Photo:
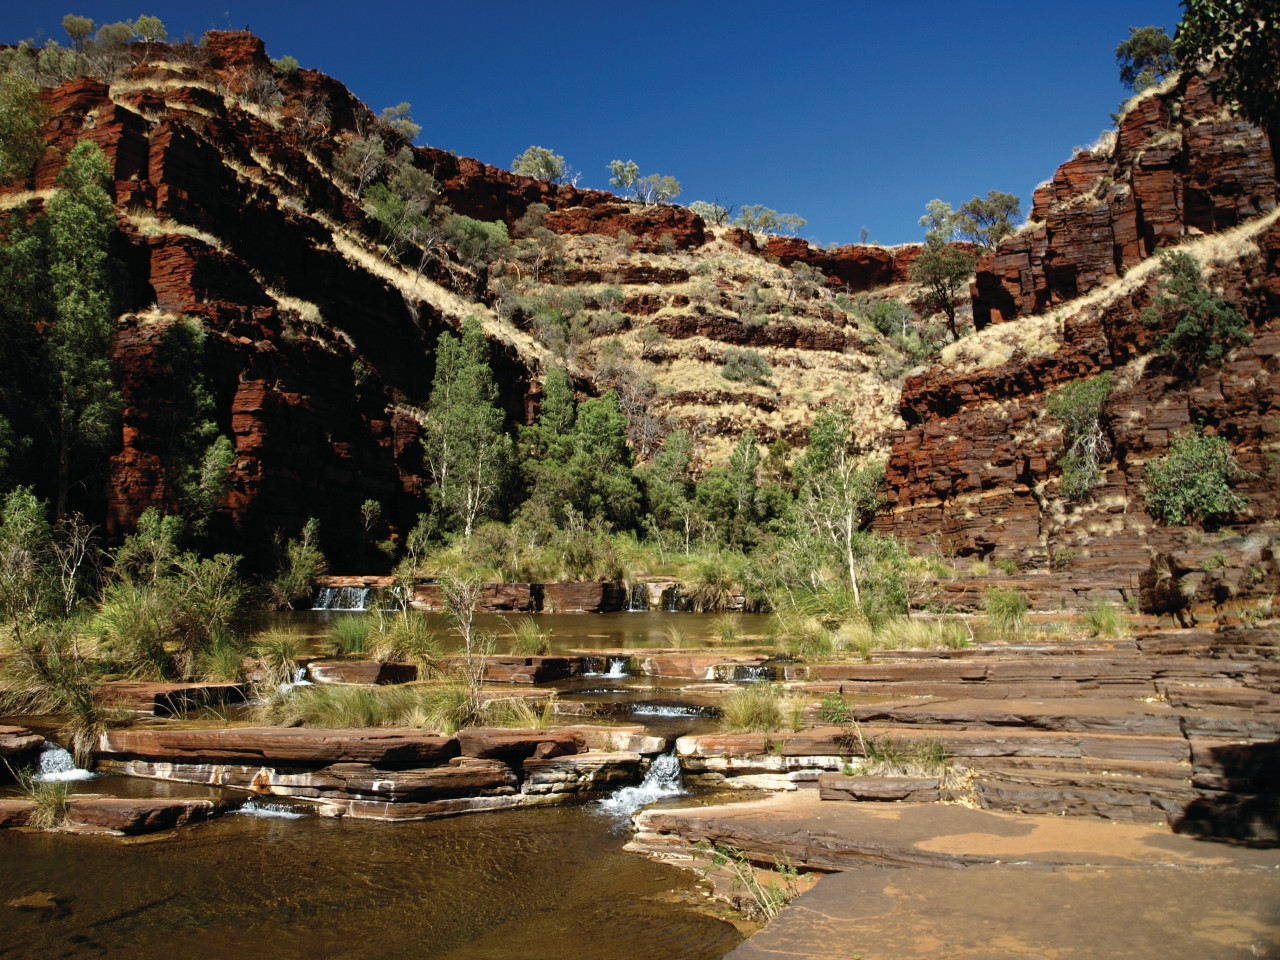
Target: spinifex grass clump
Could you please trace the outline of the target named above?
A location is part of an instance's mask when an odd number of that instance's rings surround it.
[[[776,859],[772,870],[757,870],[742,850],[732,845],[703,843],[699,848],[710,854],[710,867],[727,869],[731,883],[731,891],[744,891],[746,896],[733,898],[735,906],[750,917],[764,921],[772,920],[799,895],[801,877],[787,856]]]
[[[712,619],[709,627],[710,635],[724,643],[733,643],[742,637],[742,620],[740,615],[732,613],[724,613]]]
[[[737,689],[725,696],[720,705],[723,730],[734,732],[771,732],[790,727],[790,717],[786,707],[784,690],[777,684],[759,683]]]
[[[364,613],[336,615],[329,623],[323,644],[324,651],[331,656],[345,656],[365,653],[371,630],[370,618]]]
[[[305,638],[299,630],[286,628],[273,628],[252,637],[252,650],[261,675],[260,685],[269,689],[276,689],[282,684],[291,682],[296,675],[299,661],[305,654]]]
[[[66,822],[71,784],[65,781],[44,782],[40,780],[35,770],[29,767],[16,771],[10,766],[10,772],[27,798],[36,804],[27,821],[27,825],[40,829],[54,829]]]
[[[1016,589],[987,588],[982,594],[982,607],[992,628],[1003,635],[1014,635],[1023,633],[1026,629],[1029,604],[1026,595]]]
[[[1092,605],[1085,613],[1082,618],[1082,623],[1085,628],[1092,636],[1101,637],[1119,637],[1128,633],[1128,622],[1114,605],[1105,601],[1101,601]]]
[[[513,655],[534,656],[541,656],[546,654],[550,648],[551,630],[543,630],[533,617],[528,616],[520,618],[514,625],[507,624],[511,630],[511,643],[510,650]]]
[[[356,728],[386,726],[407,727],[451,733],[464,726],[483,725],[534,728],[545,727],[551,715],[550,700],[537,707],[520,698],[473,699],[464,684],[457,682],[410,684],[386,687],[365,687],[338,685],[320,685],[298,688],[286,697],[277,697],[258,705],[256,720],[278,726],[299,726],[337,728]]]

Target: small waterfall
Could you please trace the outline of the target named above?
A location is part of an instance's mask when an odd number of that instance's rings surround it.
[[[712,717],[717,716],[717,711],[712,707],[693,704],[673,704],[639,703],[634,705],[631,710],[632,715],[636,717],[671,718]]]
[[[608,670],[600,676],[604,678],[615,679],[622,679],[628,677],[627,668],[628,658],[611,657],[608,661]]]
[[[365,605],[371,591],[369,587],[322,587],[318,593],[312,610],[325,611],[363,611],[367,609]]]
[[[679,758],[674,751],[655,758],[640,785],[621,788],[609,797],[599,801],[601,807],[611,813],[628,816],[648,804],[661,799],[684,794]]]
[[[680,585],[677,583],[672,586],[667,603],[665,608],[667,612],[678,612],[679,608],[679,603]]]
[[[629,612],[647,612],[649,609],[647,586],[643,583],[633,583],[630,589],[630,602],[628,608]]]
[[[715,669],[717,679],[726,682],[744,683],[773,682],[778,680],[778,672],[775,666],[763,664],[733,664],[731,665],[718,665]]]
[[[77,768],[71,753],[55,743],[47,742],[43,748],[38,760],[38,774],[36,779],[41,782],[54,782],[77,781],[92,779],[95,774],[87,770]]]
[[[301,819],[306,815],[290,805],[282,803],[272,803],[254,799],[242,805],[237,812],[243,814],[260,818],[283,819]]]
[[[280,684],[278,690],[282,696],[287,695],[296,687],[313,685],[311,680],[307,679],[307,666],[299,666],[295,671],[292,681],[288,681]]]

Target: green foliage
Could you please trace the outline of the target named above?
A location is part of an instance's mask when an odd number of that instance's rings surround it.
[[[610,176],[609,183],[611,187],[622,191],[624,197],[629,197],[632,193],[639,175],[639,169],[637,164],[631,160],[624,162],[620,160],[613,160],[608,165]]]
[[[437,343],[436,368],[429,401],[424,460],[432,485],[433,504],[442,522],[470,537],[477,519],[488,514],[499,500],[510,476],[513,451],[511,440],[502,430],[504,416],[497,404],[497,390],[488,361],[488,343],[478,321],[469,316],[463,325],[461,339],[445,331]]]
[[[1111,389],[1111,375],[1109,371],[1098,376],[1070,383],[1049,395],[1046,406],[1047,414],[1062,423],[1066,448],[1059,462],[1062,478],[1062,492],[1068,499],[1077,500],[1086,497],[1102,479],[1101,462],[1110,455],[1110,443],[1101,426],[1101,413]]]
[[[38,88],[32,80],[19,74],[10,72],[0,75],[0,186],[6,186],[15,181],[25,181],[33,166],[45,149],[45,142],[39,131],[47,111],[38,98]]]
[[[1211,90],[1237,104],[1245,118],[1263,127],[1269,135],[1274,161],[1280,136],[1280,85],[1276,78],[1276,64],[1280,62],[1280,17],[1276,16],[1274,0],[1183,0],[1184,14],[1176,33],[1174,51],[1178,62],[1190,65],[1206,59],[1217,72],[1209,82]]]
[[[773,210],[762,205],[745,205],[740,210],[733,224],[753,233],[784,233],[793,236],[806,225],[807,220],[794,214],[780,214]]]
[[[1174,51],[1174,43],[1163,27],[1148,26],[1140,28],[1130,27],[1128,39],[1119,44],[1115,51],[1116,62],[1120,70],[1120,81],[1126,88],[1139,92],[1162,81],[1168,75],[1177,70],[1178,64]]]
[[[410,103],[402,102],[395,106],[382,109],[380,118],[383,123],[395,130],[411,142],[416,139],[421,132],[421,125],[414,122],[411,113],[412,108]]]
[[[77,649],[77,638],[70,627],[63,623],[40,623],[31,625],[24,631],[12,631],[13,649],[0,666],[0,713],[58,714],[66,718],[62,732],[79,766],[88,767],[99,735],[106,726],[106,714],[97,697],[101,678],[91,673]]]
[[[189,531],[198,537],[205,534],[208,521],[228,487],[230,469],[234,463],[234,450],[229,438],[220,433],[215,420],[215,401],[207,380],[206,333],[198,321],[186,320],[169,325],[155,353],[158,375],[148,397],[150,403],[149,434],[165,454],[160,463],[164,492],[179,515],[186,519]]]
[[[961,205],[956,222],[956,231],[961,237],[977,244],[986,250],[994,249],[1001,241],[1015,232],[1017,223],[1021,221],[1020,198],[1014,195],[991,190],[985,199],[975,195],[972,200]]]
[[[265,585],[268,603],[274,610],[293,609],[298,602],[309,602],[314,595],[317,579],[326,572],[327,564],[319,543],[319,521],[311,517],[304,526],[299,537],[285,541],[278,530],[274,537],[277,559],[275,572]]]
[[[162,41],[167,38],[167,31],[160,19],[156,17],[143,15],[137,18],[132,24],[135,34],[147,44]]]
[[[68,13],[62,18],[61,25],[72,42],[73,48],[77,53],[82,53],[87,39],[93,34],[95,26],[93,19]]]
[[[273,691],[283,684],[292,682],[296,675],[299,662],[306,653],[306,637],[296,628],[286,628],[276,627],[252,637],[250,650],[263,676],[259,686],[266,691]]]
[[[864,315],[866,320],[876,331],[885,336],[898,335],[905,336],[914,320],[914,315],[910,308],[894,297],[872,303],[866,310]]]
[[[336,615],[328,623],[322,647],[329,656],[340,657],[365,653],[370,637],[372,626],[370,618],[362,613]]]
[[[982,593],[982,608],[992,628],[1003,635],[1020,634],[1026,631],[1029,605],[1025,594],[1015,589],[987,588]]]
[[[950,245],[949,241],[960,227],[961,216],[942,201],[936,199],[927,204],[927,213],[919,222],[926,227],[926,244],[910,268],[910,279],[924,288],[924,300],[930,310],[943,313],[952,338],[958,338],[959,334],[956,323],[956,311],[960,294],[967,286],[968,280],[973,274],[977,258],[974,254]]]
[[[740,848],[725,844],[716,844],[702,848],[709,851],[711,867],[729,869],[732,891],[742,890],[746,892],[746,897],[735,900],[736,906],[753,919],[766,922],[774,918],[799,895],[799,875],[786,856],[774,861],[774,868],[766,873],[767,879],[763,879]]]
[[[527,616],[520,618],[511,628],[511,640],[510,651],[513,655],[532,656],[544,656],[550,648],[551,629],[543,630],[535,618]]]
[[[682,191],[681,184],[673,177],[654,173],[636,180],[632,188],[637,199],[646,205],[651,205],[657,203],[668,203],[677,197]]]
[[[724,697],[720,702],[721,718],[721,728],[727,732],[772,732],[787,729],[789,725],[784,707],[785,693],[780,684],[766,683],[756,683],[736,689]]]
[[[1231,486],[1234,481],[1247,476],[1238,466],[1227,441],[1220,437],[1207,435],[1198,429],[1192,433],[1173,438],[1167,455],[1148,464],[1145,471],[1146,491],[1145,500],[1148,511],[1167,524],[1181,525],[1197,521],[1209,521],[1241,511],[1247,506],[1247,499],[1233,492]]]
[[[1091,636],[1108,637],[1117,637],[1125,635],[1128,631],[1128,624],[1124,617],[1111,602],[1100,601],[1091,605],[1082,618],[1082,624]]]
[[[299,69],[299,63],[296,58],[290,55],[271,60],[272,66],[276,75],[281,76],[290,76],[297,73]]]
[[[854,720],[852,712],[843,697],[837,693],[830,693],[823,696],[820,706],[820,717],[824,722],[834,724],[846,724]]]
[[[703,219],[705,223],[715,226],[722,226],[728,224],[730,217],[729,209],[719,204],[702,201],[694,201],[689,206],[692,212]]]
[[[728,348],[724,351],[721,375],[724,379],[734,382],[744,382],[749,384],[767,386],[771,384],[770,378],[772,371],[767,361],[758,352],[748,349]]]
[[[1171,251],[1161,254],[1160,276],[1160,294],[1141,314],[1142,322],[1149,326],[1172,326],[1160,342],[1159,349],[1173,358],[1176,367],[1185,374],[1193,374],[1208,361],[1222,358],[1232,347],[1252,341],[1246,318],[1213,294],[1202,278],[1198,262],[1186,252]]]
[[[460,261],[465,265],[473,268],[485,264],[491,263],[507,253],[510,243],[506,224],[502,221],[483,221],[457,214],[450,214],[441,222],[441,229],[446,239],[454,248]]]
[[[77,469],[77,457],[102,453],[112,439],[112,428],[124,402],[115,383],[109,356],[114,315],[108,249],[109,236],[115,229],[114,207],[105,187],[110,175],[109,165],[99,146],[91,141],[80,141],[72,150],[57,180],[60,190],[48,201],[49,273],[55,319],[46,334],[48,352],[55,383],[55,405],[49,425],[58,453],[56,515],[65,515],[70,485],[86,468]]]
[[[518,175],[543,180],[556,184],[567,182],[570,173],[562,155],[558,155],[548,148],[532,145],[524,153],[513,160],[511,170]]]

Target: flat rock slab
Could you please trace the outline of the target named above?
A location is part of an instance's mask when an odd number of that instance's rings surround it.
[[[837,871],[870,865],[956,867],[1012,862],[1050,866],[1172,865],[1270,870],[1280,877],[1280,852],[1206,842],[1172,834],[1162,826],[1074,817],[1044,817],[977,810],[962,806],[933,804],[834,803],[822,801],[813,791],[799,791],[752,803],[676,810],[651,810],[639,815],[633,848],[655,852],[705,840],[733,844],[764,863],[785,854],[798,866]]]
[[[243,684],[229,683],[170,683],[135,681],[107,681],[101,687],[96,699],[105,704],[123,708],[135,713],[158,716],[182,713],[190,709],[222,704],[243,702],[246,697],[246,688]]]
[[[932,778],[862,776],[827,773],[820,776],[818,780],[820,798],[824,800],[849,801],[899,801],[928,802],[940,800],[941,795],[939,779]]]
[[[377,685],[407,683],[415,681],[418,677],[418,668],[414,663],[346,660],[313,660],[307,667],[307,675],[313,682],[325,684],[344,684]]]
[[[222,763],[314,768],[345,762],[367,763],[382,769],[413,768],[442,764],[460,753],[458,739],[424,732],[381,728],[347,729],[289,728],[235,728],[218,730],[161,730],[127,729],[107,731],[99,741],[98,752],[109,760],[133,758],[181,763]]]
[[[1182,870],[1152,866],[1078,867],[1038,870],[987,866],[954,871],[915,867],[886,870],[861,869],[826,876],[768,925],[728,955],[729,960],[845,960],[856,955],[871,960],[936,960],[940,957],[970,957],[985,960],[1028,960],[1032,958],[1087,958],[1093,960],[1156,958],[1163,960],[1275,957],[1280,950],[1280,872],[1232,869]]]
[[[19,769],[29,757],[42,748],[45,742],[43,737],[24,727],[18,726],[0,725],[0,758],[6,758],[15,769]],[[4,764],[0,762],[0,782],[6,781],[10,778],[9,771]]]
[[[211,799],[151,798],[84,798],[71,800],[68,804],[68,825],[73,828],[87,827],[93,830],[125,835],[138,835],[209,820],[235,808],[237,804]]]

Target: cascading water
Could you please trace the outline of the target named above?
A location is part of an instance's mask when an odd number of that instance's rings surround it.
[[[288,695],[295,687],[312,685],[312,681],[307,678],[307,668],[304,666],[299,666],[295,671],[294,676],[292,681],[281,683],[278,688],[280,695]]]
[[[38,773],[36,779],[41,782],[54,782],[77,781],[91,779],[96,775],[90,771],[76,767],[72,754],[64,748],[48,741],[43,748],[38,760]]]
[[[371,592],[371,588],[365,587],[323,587],[319,591],[312,609],[320,611],[365,611],[367,600]]]
[[[599,802],[600,807],[613,814],[628,816],[648,804],[664,798],[683,795],[682,772],[678,756],[674,751],[654,759],[641,784],[621,788],[613,794]]]
[[[267,802],[255,799],[247,802],[241,806],[237,812],[242,814],[261,818],[280,819],[300,819],[304,817],[304,813],[287,804]]]
[[[608,671],[600,675],[604,678],[615,679],[623,679],[628,676],[627,669],[627,658],[609,658],[608,665]]]
[[[672,586],[666,606],[666,612],[678,612],[679,608],[679,601],[680,585],[677,583]]]
[[[713,717],[718,714],[714,707],[691,704],[675,704],[639,703],[632,706],[631,712],[634,717],[668,718]]]
[[[647,586],[642,583],[636,583],[631,586],[630,595],[629,612],[647,612],[649,609],[648,594]]]

